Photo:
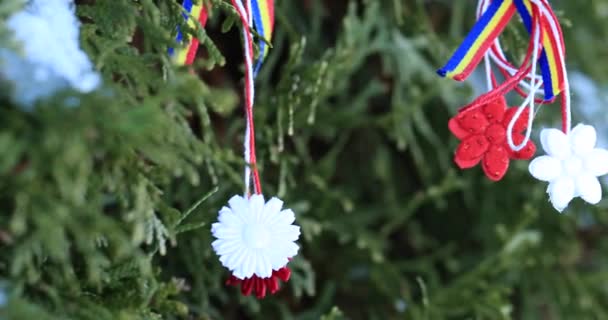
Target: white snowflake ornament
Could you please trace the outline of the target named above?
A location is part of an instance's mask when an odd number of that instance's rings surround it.
[[[229,200],[229,207],[224,207],[219,211],[219,222],[212,224],[212,234],[217,239],[212,244],[214,251],[219,255],[222,265],[229,269],[237,279],[247,279],[255,275],[261,278],[270,278],[274,269],[276,271],[286,266],[289,260],[297,254],[299,247],[294,242],[298,240],[300,233],[300,227],[292,224],[295,220],[295,215],[291,209],[282,210],[283,202],[274,196],[266,203],[262,195],[254,194],[249,199],[236,195]]]
[[[529,164],[529,172],[537,179],[549,182],[547,192],[555,209],[561,212],[565,209],[573,198],[579,197],[591,204],[598,204],[602,197],[602,190],[598,177],[608,173],[608,150],[595,147],[597,136],[594,127],[587,125],[579,124],[567,135],[555,128],[541,130],[541,143],[543,148],[548,155],[538,157]]]

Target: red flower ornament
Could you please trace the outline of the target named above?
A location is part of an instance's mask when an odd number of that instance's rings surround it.
[[[510,159],[528,160],[535,154],[536,148],[531,139],[521,151],[513,151],[509,146],[507,140],[507,127],[517,111],[515,107],[507,108],[505,98],[501,97],[500,99],[489,103],[478,108],[462,111],[451,119],[448,124],[450,130],[461,142],[455,153],[455,163],[462,169],[467,169],[473,167],[481,161],[484,173],[490,180],[497,181],[503,178],[508,168]],[[522,132],[527,128],[529,113],[527,108],[515,123],[513,129],[513,142],[518,146],[524,139]]]
[[[249,296],[254,291],[257,298],[261,299],[265,297],[268,290],[272,294],[276,293],[279,289],[278,278],[284,282],[286,282],[290,279],[291,271],[288,267],[284,267],[278,270],[273,271],[271,276],[267,278],[261,278],[255,275],[250,278],[242,280],[232,275],[226,282],[226,285],[235,286],[241,285],[241,293],[246,296]]]

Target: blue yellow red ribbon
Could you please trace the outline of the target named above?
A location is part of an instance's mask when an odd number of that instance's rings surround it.
[[[262,64],[264,59],[268,53],[269,47],[266,42],[271,40],[274,27],[274,0],[251,0],[250,3],[254,26],[258,34],[263,38],[258,43],[260,54],[255,64],[254,73],[256,76]]]
[[[269,51],[269,45],[266,43],[271,40],[274,29],[274,0],[247,0],[248,8],[252,13],[253,26],[258,34],[261,38],[258,43],[260,54],[255,63],[254,72],[255,77],[261,67],[263,62]],[[199,44],[198,38],[193,37],[187,44],[180,48],[169,48],[169,52],[170,56],[174,57],[175,62],[180,65],[188,65],[192,63],[195,57]],[[202,4],[194,4],[192,0],[184,0],[182,6],[187,13],[182,14],[190,27],[195,28],[197,19],[203,27],[207,20],[207,12]],[[177,43],[183,44],[184,40],[184,35],[182,31],[178,29],[178,33],[176,39]]]
[[[187,44],[184,44],[184,35],[182,31],[178,29],[178,33],[176,37],[176,41],[183,46],[179,48],[169,48],[169,55],[172,56],[176,64],[181,65],[189,65],[193,63],[199,46],[199,41],[196,37],[192,37],[189,39]],[[208,16],[205,8],[202,4],[194,4],[192,0],[184,0],[182,5],[184,10],[183,16],[190,28],[196,28],[196,20],[204,27]]]
[[[516,11],[513,0],[494,0],[475,25],[451,58],[444,67],[437,71],[442,76],[454,79],[460,81],[466,79],[479,63],[494,41],[506,26]]]
[[[549,17],[543,14],[541,22],[543,29],[542,40],[542,45],[543,49],[539,57],[539,62],[543,79],[545,94],[545,100],[553,100],[563,90],[564,78],[563,70],[564,56],[563,58],[564,51],[560,57],[558,46],[561,46],[563,52],[563,42],[557,36],[553,36],[551,32],[549,19],[554,18],[554,16]],[[532,29],[532,3],[528,0],[515,0],[515,5],[529,34]],[[560,28],[559,24],[555,24],[557,28]],[[561,37],[561,29],[558,31]]]

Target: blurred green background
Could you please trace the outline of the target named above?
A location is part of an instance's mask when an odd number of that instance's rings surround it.
[[[83,46],[104,76],[105,88],[93,94],[78,96],[79,108],[64,107],[68,91],[38,104],[33,112],[25,111],[4,98],[0,112],[0,319],[591,319],[608,319],[608,214],[606,200],[594,208],[577,199],[560,215],[548,203],[545,184],[535,180],[527,173],[527,161],[514,161],[505,179],[495,184],[485,178],[479,167],[462,172],[452,163],[453,151],[459,142],[447,131],[447,121],[459,107],[471,101],[483,82],[478,77],[463,84],[438,77],[435,72],[449,57],[474,22],[475,1],[389,0],[277,0],[274,45],[257,81],[255,112],[259,161],[266,196],[278,195],[295,211],[302,230],[300,254],[291,262],[292,278],[278,294],[259,301],[223,284],[229,275],[211,249],[210,225],[230,196],[241,192],[243,118],[241,108],[243,65],[237,18],[228,1],[212,0],[211,18],[205,30],[187,28],[181,18],[179,0],[77,0]],[[564,27],[573,92],[575,121],[595,124],[603,148],[607,146],[606,84],[608,69],[608,0],[557,1],[551,1]],[[177,24],[204,42],[192,73],[171,63],[165,49],[173,44]],[[515,17],[502,38],[506,49],[515,61],[523,55],[528,37]],[[0,5],[0,42],[8,44],[5,19],[24,2],[19,0],[1,0]],[[542,107],[533,130],[559,125],[559,106]]]

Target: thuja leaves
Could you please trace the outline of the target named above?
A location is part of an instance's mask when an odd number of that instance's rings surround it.
[[[176,25],[163,24],[161,16],[174,14],[167,6],[156,6],[152,1],[96,1],[78,7],[78,13],[83,19],[82,36],[85,47],[105,78],[105,87],[95,94],[70,99],[71,108],[65,107],[67,99],[62,95],[39,104],[33,113],[24,113],[9,106],[2,116],[3,131],[0,140],[8,154],[2,160],[2,206],[6,213],[1,226],[10,245],[3,249],[3,278],[8,279],[17,293],[37,302],[43,310],[60,318],[90,319],[145,318],[154,314],[186,314],[187,307],[175,304],[170,297],[182,292],[161,293],[166,285],[155,270],[153,260],[156,253],[166,254],[176,243],[178,234],[198,229],[208,223],[188,218],[194,207],[182,217],[180,212],[195,202],[180,204],[163,196],[163,188],[182,177],[184,183],[192,186],[200,183],[200,167],[204,167],[205,154],[213,149],[214,141],[203,142],[191,126],[192,116],[199,111],[194,105],[181,103],[201,98],[188,82],[166,82],[163,72],[163,65],[180,74],[179,79],[188,78],[187,73],[172,66],[165,55]],[[35,311],[29,309],[15,312],[21,316]],[[171,212],[179,217],[171,222]]]
[[[395,319],[470,319],[605,318],[608,311],[605,287],[606,247],[601,240],[606,228],[605,210],[585,208],[574,202],[571,214],[555,216],[546,200],[545,188],[528,180],[525,162],[516,163],[500,185],[488,183],[477,170],[456,171],[450,159],[455,143],[445,124],[458,107],[470,101],[470,87],[436,77],[435,72],[473,22],[474,5],[445,1],[276,1],[276,27],[272,48],[256,81],[255,112],[259,162],[266,196],[279,195],[296,213],[302,232],[300,253],[292,262],[292,280],[276,295],[262,301],[241,296],[238,289],[223,285],[229,274],[212,251],[210,228],[229,196],[242,191],[242,84],[242,52],[240,21],[229,1],[208,0],[210,19],[206,28],[187,26],[180,1],[77,1],[83,46],[104,77],[104,87],[93,95],[62,93],[25,112],[2,99],[0,132],[0,317],[11,319],[169,319],[194,318]],[[565,31],[568,45],[570,66],[601,74],[603,4],[559,3],[561,16],[573,22]],[[167,52],[174,45],[178,27],[189,37],[197,37],[203,45],[193,67],[174,66]],[[5,20],[23,1],[7,0],[0,2],[0,42],[9,41]],[[510,50],[525,34],[518,27],[508,27],[505,40]]]

